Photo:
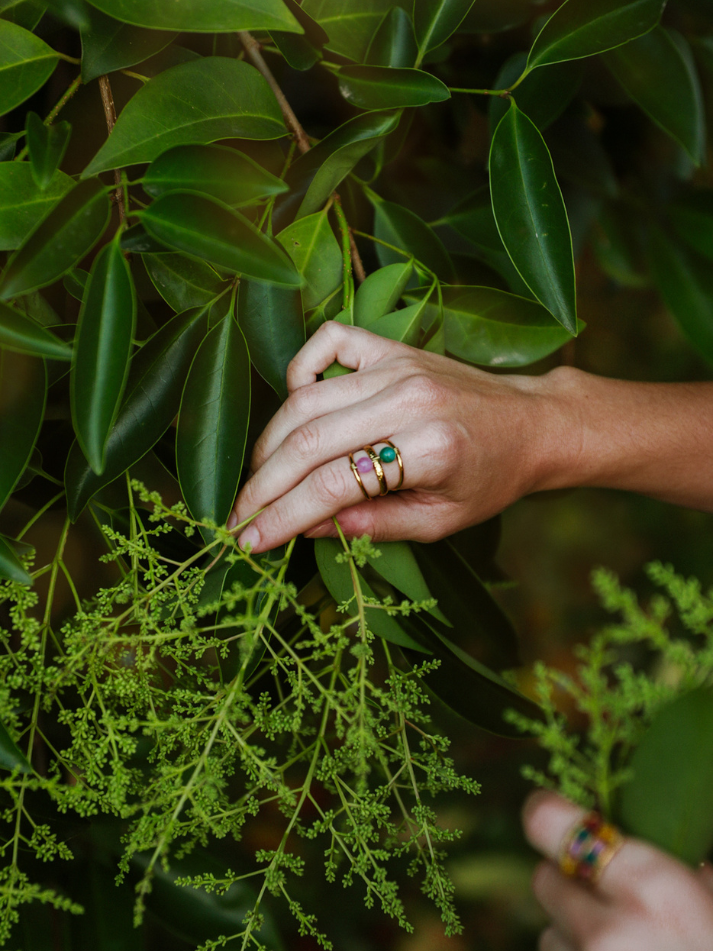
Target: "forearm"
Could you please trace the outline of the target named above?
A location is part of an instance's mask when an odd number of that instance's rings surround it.
[[[677,504],[713,512],[713,383],[652,384],[611,380],[568,368],[561,368],[542,378],[544,419],[541,428],[542,439],[535,455],[534,490],[584,486],[630,490]]]

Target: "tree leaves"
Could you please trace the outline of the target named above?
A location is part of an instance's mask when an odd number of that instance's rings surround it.
[[[538,299],[570,333],[577,334],[575,277],[571,235],[566,211],[549,152],[536,126],[513,103],[501,121],[493,137],[490,156],[490,178],[493,213],[503,243],[513,263],[526,284]]]
[[[45,125],[37,114],[33,112],[28,112],[26,123],[27,144],[29,152],[30,164],[33,177],[39,189],[44,191],[53,179],[65,153],[71,133],[71,125],[67,122],[61,122],[51,125]]]
[[[373,36],[366,54],[365,62],[371,65],[391,67],[414,67],[418,53],[413,25],[410,17],[402,7],[394,6],[386,15]]]
[[[546,69],[536,70],[529,74],[513,93],[519,107],[542,132],[558,118],[578,92],[584,70],[584,63],[580,61],[569,61],[553,65]],[[527,54],[523,52],[514,53],[504,64],[494,83],[495,89],[507,89],[516,82],[526,69]],[[491,96],[489,104],[489,118],[491,130],[495,130],[508,108],[508,101],[498,96]]]
[[[166,430],[178,412],[183,387],[196,350],[207,330],[208,306],[178,314],[155,333],[132,358],[123,401],[105,447],[105,465],[101,476],[96,475],[75,442],[70,451],[65,472],[68,512],[74,522],[95,492],[115,479],[147,453]]]
[[[305,311],[317,306],[342,284],[342,255],[338,244],[332,231],[326,210],[299,219],[280,233],[278,239],[290,256],[300,274],[304,279],[304,285],[302,289],[302,303]]]
[[[150,235],[163,244],[188,254],[197,255],[216,265],[258,280],[262,280],[288,287],[300,287],[301,278],[289,259],[277,244],[257,229],[247,218],[225,206],[199,194],[172,192],[164,195],[152,203],[142,214],[142,223]]]
[[[99,180],[93,179],[78,184],[66,194],[40,223],[11,258],[0,282],[0,299],[8,299],[51,284],[78,263],[91,249],[103,234],[109,218],[110,206],[105,187]]]
[[[200,260],[179,253],[158,253],[146,255],[143,260],[151,281],[164,299],[174,311],[179,312],[206,304],[213,300],[227,287],[211,266]]]
[[[410,260],[380,268],[369,275],[356,291],[354,303],[354,325],[367,328],[373,321],[394,309],[405,289],[413,272],[413,265]]]
[[[196,353],[183,393],[177,430],[176,457],[179,480],[188,509],[197,520],[209,519],[220,525],[225,524],[235,497],[242,468],[250,413],[250,359],[244,337],[233,315],[231,312],[208,334]]]
[[[300,292],[257,281],[241,281],[239,292],[238,313],[240,326],[245,336],[252,363],[258,372],[283,400],[287,398],[286,371],[289,363],[305,342],[305,327]]]
[[[114,18],[136,26],[165,30],[200,32],[230,32],[240,30],[278,30],[301,33],[301,28],[294,17],[280,0],[261,0],[257,4],[248,0],[211,0],[210,4],[197,0],[179,0],[167,7],[163,0],[94,0],[93,5]]]
[[[277,30],[271,32],[271,38],[291,67],[297,70],[307,70],[322,58],[322,48],[329,38],[324,30],[303,9],[295,0],[283,0],[287,8],[293,15],[304,31],[304,35],[298,35]]]
[[[340,92],[349,103],[358,108],[372,110],[419,106],[434,102],[442,102],[450,97],[450,92],[443,82],[429,73],[416,69],[366,65],[341,67],[338,74]]]
[[[626,92],[651,118],[656,124],[680,143],[696,164],[701,165],[705,156],[705,118],[703,96],[690,48],[682,36],[676,32],[659,27],[636,40],[606,54],[604,61]]]
[[[438,47],[456,30],[473,5],[473,0],[419,0],[414,7],[414,25],[420,60],[429,51]]]
[[[163,49],[173,41],[177,34],[163,29],[154,31],[142,29],[117,20],[93,7],[88,7],[89,21],[87,27],[81,31],[82,52],[81,73],[83,82],[87,83],[101,75],[142,62]]]
[[[52,333],[32,319],[3,303],[0,303],[0,347],[35,356],[67,361],[71,359],[72,352],[70,347]]]
[[[288,191],[288,186],[246,155],[234,149],[219,146],[201,145],[187,145],[175,147],[163,153],[150,165],[142,182],[144,190],[154,198],[172,190],[190,190],[206,194],[234,207],[253,203],[259,199]]]
[[[713,694],[709,688],[700,688],[682,696],[658,712],[633,754],[630,765],[633,778],[622,787],[620,798],[620,819],[626,832],[646,840],[696,868],[705,858],[713,844]]]
[[[666,0],[584,0],[567,0],[552,15],[542,28],[529,52],[528,69],[548,64],[590,56],[615,48],[652,30],[659,22]]]
[[[136,318],[136,297],[129,267],[116,238],[98,254],[91,270],[80,313],[75,343],[75,357],[70,384],[72,413],[75,431],[83,453],[96,473],[100,475],[104,469],[105,445],[117,413],[126,381]]]
[[[367,194],[375,208],[374,235],[381,241],[402,249],[426,266],[446,282],[450,281],[454,275],[452,262],[440,239],[427,224],[412,211],[398,204],[386,201],[370,191]],[[376,249],[381,265],[403,262],[405,256],[377,243]]]
[[[8,539],[0,534],[0,578],[8,579],[17,583],[29,586],[33,585],[33,580],[18,557]],[[0,767],[12,769],[21,763],[17,756],[21,756],[16,748],[15,749],[17,755],[13,756],[13,749],[14,745],[1,722],[0,723]],[[29,771],[26,768],[23,772]]]
[[[277,102],[263,77],[252,67],[241,61],[216,56],[198,59],[167,69],[145,84],[131,99],[120,115],[111,135],[83,172],[85,178],[105,170],[152,160],[173,146],[194,143],[205,143],[227,138],[270,139],[285,135],[285,128]]]
[[[0,468],[0,510],[4,506],[29,462],[44,416],[47,384],[45,363],[41,360],[30,356],[12,354],[0,348],[0,457],[2,461]]]
[[[57,53],[38,37],[19,26],[4,19],[0,19],[0,115],[7,113],[27,99],[43,85],[54,71],[58,61]]]
[[[0,767],[12,770],[19,767],[20,772],[27,773],[33,771],[27,760],[10,736],[4,724],[0,720]],[[9,547],[4,539],[0,539],[0,546],[3,551],[0,558],[4,557],[4,549]],[[25,581],[20,579],[20,583],[28,583]],[[19,580],[17,577],[11,580]]]
[[[302,9],[320,24],[329,36],[329,41],[325,44],[327,48],[353,61],[361,62],[374,32],[385,15],[394,5],[393,0],[303,0]]]

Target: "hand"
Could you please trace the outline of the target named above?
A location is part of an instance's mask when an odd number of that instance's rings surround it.
[[[263,552],[307,531],[311,537],[337,535],[331,517],[338,514],[341,527],[348,536],[370,535],[376,542],[397,539],[433,541],[494,515],[521,496],[538,488],[538,461],[545,456],[542,447],[544,417],[543,377],[494,375],[339,323],[325,322],[288,366],[287,382],[290,395],[255,445],[251,465],[253,474],[239,494],[229,528],[264,509],[238,538],[241,545]],[[369,443],[379,452],[384,439],[391,439],[402,453],[405,475],[402,491],[378,498],[379,484],[372,470],[361,477],[373,501],[366,501],[350,468],[348,454]],[[317,382],[317,376],[335,361],[357,372]],[[396,461],[383,466],[390,489],[397,485],[399,473]]]
[[[530,796],[524,807],[523,818],[526,835],[533,846],[548,858],[537,867],[533,881],[533,890],[540,903],[553,920],[552,926],[541,934],[539,951],[713,951],[713,869],[707,865],[695,871],[646,843],[628,838],[603,871],[596,885],[590,886],[564,876],[556,864],[562,842],[569,831],[584,816],[584,810],[552,793],[537,792]]]

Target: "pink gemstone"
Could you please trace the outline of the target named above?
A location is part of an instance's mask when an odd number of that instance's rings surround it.
[[[366,456],[362,456],[357,460],[356,465],[359,472],[363,474],[367,473],[373,469],[373,465],[371,459]]]

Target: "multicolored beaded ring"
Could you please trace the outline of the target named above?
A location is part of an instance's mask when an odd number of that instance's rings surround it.
[[[350,467],[364,496],[368,500],[372,500],[376,496],[370,496],[362,479],[362,475],[374,470],[378,480],[380,489],[379,495],[384,496],[390,491],[396,491],[402,487],[404,479],[404,468],[400,450],[389,440],[384,440],[387,445],[382,448],[378,454],[371,445],[365,445],[362,450],[368,454],[361,457],[355,463],[353,452],[349,454]],[[395,461],[398,463],[400,476],[399,481],[393,490],[389,489],[383,464],[388,464]]]
[[[594,884],[597,880],[623,843],[623,838],[616,828],[603,820],[597,812],[590,812],[568,833],[562,845],[559,860],[559,866],[563,874]]]

